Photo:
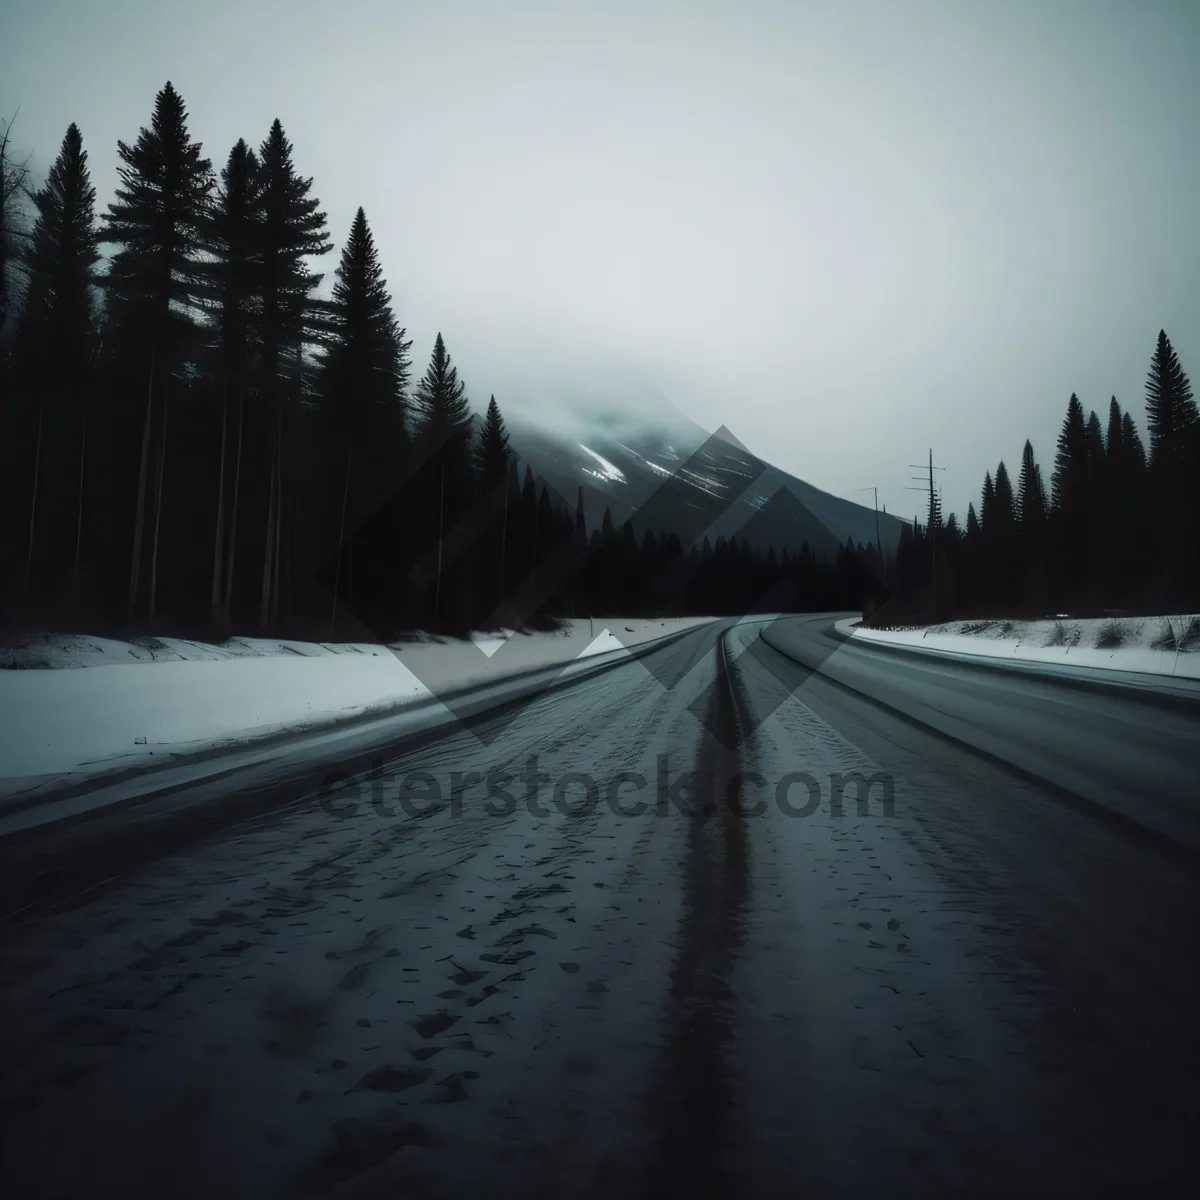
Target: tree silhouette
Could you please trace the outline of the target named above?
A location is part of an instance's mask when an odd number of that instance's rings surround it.
[[[1044,605],[1046,597],[1046,583],[1044,571],[1045,545],[1048,506],[1041,469],[1036,460],[1031,442],[1026,440],[1023,451],[1019,480],[1016,512],[1019,529],[1020,548],[1019,553],[1023,592],[1022,600],[1026,608],[1036,610]]]
[[[710,542],[704,534],[723,509],[678,477],[670,495],[633,510],[617,493],[594,530],[586,526],[584,486],[562,496],[509,435],[495,399],[474,415],[440,333],[408,415],[409,342],[394,313],[366,215],[355,212],[329,300],[317,298],[312,258],[330,249],[322,211],[277,119],[256,153],[241,139],[228,154],[217,188],[178,93],[167,83],[134,144],[119,143],[119,186],[97,237],[83,140],[73,124],[25,221],[25,182],[6,129],[0,129],[0,406],[4,429],[2,570],[11,608],[78,627],[124,618],[130,631],[193,623],[222,634],[244,629],[324,637],[353,611],[374,630],[422,625],[460,633],[494,619],[518,626],[553,615],[750,611],[781,581],[798,588],[803,606],[827,609],[875,602],[881,576],[904,606],[927,605],[936,560],[938,611],[1008,613],[1072,607],[1081,613],[1119,604],[1189,612],[1200,593],[1200,422],[1188,378],[1164,331],[1159,334],[1146,384],[1148,457],[1135,419],[1112,398],[1105,414],[1087,413],[1073,393],[1058,437],[1048,499],[1031,443],[1025,441],[1016,493],[1003,462],[988,475],[962,526],[932,493],[925,524],[904,525],[895,554],[845,535],[774,545],[754,519]],[[101,241],[117,249],[97,289],[91,283]]]
[[[1010,480],[1005,464],[1002,460],[997,467],[994,484],[994,510],[997,529],[1003,533],[1009,533],[1014,529],[1016,522],[1016,515],[1014,498]]]
[[[986,471],[981,495],[980,522],[983,531],[990,533],[994,531],[995,515],[995,494],[994,483],[990,471]]]
[[[195,331],[191,313],[199,284],[198,251],[202,238],[212,180],[211,162],[203,157],[201,145],[189,137],[185,103],[169,81],[158,94],[150,126],[141,130],[135,144],[117,143],[121,164],[115,201],[108,206],[100,241],[120,245],[106,280],[109,308],[119,358],[129,383],[140,372],[146,394],[137,466],[128,598],[129,615],[133,614],[145,573],[144,549],[148,525],[151,547],[148,574],[148,618],[153,622],[156,602],[158,541],[162,514],[170,377],[182,364],[183,355]]]
[[[1086,495],[1087,463],[1087,435],[1083,408],[1076,395],[1072,393],[1057,444],[1055,464],[1052,476],[1052,501],[1055,508],[1063,512],[1076,512],[1082,504]]]
[[[465,390],[439,331],[429,365],[416,391],[416,405],[419,416],[419,452],[426,475],[432,521],[427,517],[426,544],[436,547],[436,580],[431,617],[436,625],[443,619],[443,546],[445,531],[470,501],[472,465],[471,413]]]
[[[1149,437],[1149,498],[1154,508],[1157,560],[1157,591],[1194,588],[1200,568],[1200,423],[1189,380],[1165,332],[1160,330],[1146,385],[1146,408]]]
[[[327,447],[337,465],[333,478],[341,477],[333,495],[340,501],[331,627],[335,626],[342,570],[353,571],[355,555],[346,544],[347,530],[357,530],[374,515],[377,524],[356,542],[357,548],[380,561],[389,549],[375,538],[397,536],[400,527],[382,512],[392,495],[404,446],[404,398],[410,372],[409,345],[397,320],[363,208],[357,210],[337,271],[329,313],[330,330],[321,365],[321,390],[330,438]]]
[[[1147,426],[1150,440],[1150,465],[1155,468],[1166,459],[1177,459],[1185,453],[1189,440],[1198,420],[1190,383],[1165,332],[1160,330],[1146,385]]]
[[[1124,450],[1122,434],[1122,414],[1115,395],[1111,398],[1105,442],[1107,459],[1114,465],[1118,464],[1124,460]]]
[[[1139,475],[1147,469],[1147,458],[1143,444],[1131,414],[1125,413],[1122,419],[1122,444],[1125,460]]]
[[[489,491],[502,482],[506,478],[509,459],[509,436],[493,393],[490,399],[479,433],[476,452],[476,465],[483,490]]]
[[[221,420],[210,608],[217,629],[227,630],[231,622],[246,425],[246,404],[252,355],[260,347],[261,315],[263,187],[258,158],[241,138],[230,153],[202,231],[202,244],[207,256],[201,270],[216,340],[213,371],[220,390]]]
[[[260,148],[263,214],[261,225],[261,333],[262,355],[260,428],[267,462],[265,497],[258,497],[263,531],[259,623],[264,630],[278,618],[285,501],[285,392],[289,391],[298,408],[303,346],[311,324],[310,294],[324,276],[309,269],[307,259],[327,253],[332,248],[326,232],[326,217],[317,198],[311,197],[312,179],[299,176],[292,161],[292,147],[277,117]]]
[[[1017,511],[1018,519],[1023,530],[1027,536],[1040,537],[1047,514],[1047,505],[1041,470],[1036,461],[1031,441],[1027,440],[1023,450],[1021,471],[1019,477]]]
[[[37,396],[29,511],[28,542],[25,565],[26,585],[32,565],[38,517],[39,487],[45,482],[54,498],[48,535],[48,552],[54,568],[78,571],[82,543],[87,447],[87,421],[91,398],[90,358],[95,330],[92,297],[94,270],[98,257],[94,188],[91,183],[79,128],[71,123],[44,186],[33,196],[37,214],[30,241],[22,256],[29,282],[16,333],[14,366],[28,394]]]
[[[1088,566],[1088,505],[1091,497],[1088,448],[1089,444],[1088,423],[1078,396],[1072,392],[1057,443],[1051,490],[1055,548],[1056,589],[1065,598],[1077,603],[1084,593]]]
[[[1094,410],[1089,413],[1085,428],[1085,434],[1087,453],[1087,462],[1089,478],[1095,480],[1103,477],[1106,449],[1103,429],[1098,415]]]
[[[486,498],[488,506],[488,525],[484,540],[484,555],[491,568],[485,575],[484,593],[486,597],[483,607],[488,616],[503,604],[505,595],[508,523],[510,512],[506,487],[510,464],[509,437],[497,402],[492,394],[479,430],[475,453],[475,462],[481,496]]]

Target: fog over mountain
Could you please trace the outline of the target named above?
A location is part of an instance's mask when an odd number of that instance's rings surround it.
[[[825,492],[775,467],[743,446],[726,426],[709,433],[656,393],[637,396],[575,392],[560,396],[554,405],[537,396],[533,405],[507,414],[513,447],[520,459],[573,509],[580,486],[589,530],[598,528],[606,506],[617,526],[629,518],[640,536],[648,529],[678,533],[684,543],[722,536],[748,540],[755,549],[798,552],[805,541],[818,557],[831,557],[848,537],[866,546],[880,540],[887,549],[894,551],[903,521]]]

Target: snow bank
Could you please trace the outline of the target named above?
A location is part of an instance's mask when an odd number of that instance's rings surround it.
[[[1200,679],[1200,616],[1183,615],[1169,617],[1069,618],[1029,621],[956,621],[938,625],[890,629],[869,629],[840,622],[857,640],[984,657]]]
[[[433,698],[439,691],[495,681],[514,674],[631,647],[708,620],[708,618],[611,622],[616,635],[598,621],[576,620],[554,633],[489,635],[466,641],[425,639],[395,646],[333,645],[241,639],[217,645],[162,638],[130,643],[87,637],[47,637],[1,651],[26,669],[0,669],[0,793],[14,794],[48,775],[109,771],[230,744]]]

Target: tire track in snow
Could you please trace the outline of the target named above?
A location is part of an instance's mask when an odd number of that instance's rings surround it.
[[[718,681],[701,700],[706,731],[701,738],[685,815],[690,823],[683,869],[683,918],[671,978],[669,1029],[651,1099],[652,1117],[660,1123],[657,1151],[644,1177],[643,1196],[658,1198],[733,1194],[736,1190],[725,1156],[726,1130],[736,1102],[727,1054],[734,1030],[734,998],[730,985],[734,963],[744,939],[744,921],[749,900],[750,867],[746,817],[728,795],[733,776],[743,769],[748,752],[739,710],[744,711],[741,684],[727,647],[727,635],[716,644]]]

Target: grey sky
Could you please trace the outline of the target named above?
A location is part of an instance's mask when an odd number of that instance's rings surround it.
[[[1192,0],[1054,0],[726,3],[419,2],[275,0],[15,0],[0,19],[0,113],[21,109],[14,135],[43,172],[70,120],[80,123],[102,204],[116,183],[116,139],[133,140],[167,78],[186,98],[193,130],[218,168],[239,135],[257,146],[278,114],[326,210],[339,247],[357,205],[364,205],[420,369],[440,328],[475,401],[520,407],[556,388],[659,393],[709,429],[725,422],[749,448],[817,485],[842,495],[875,483],[890,512],[913,513],[920,499],[903,488],[931,445],[944,471],[944,504],[961,514],[1001,455],[1014,472],[1027,435],[1049,475],[1054,439],[1071,390],[1103,414],[1113,393],[1143,421],[1143,382],[1157,329],[1165,326],[1191,375],[1200,375],[1200,4]]]

